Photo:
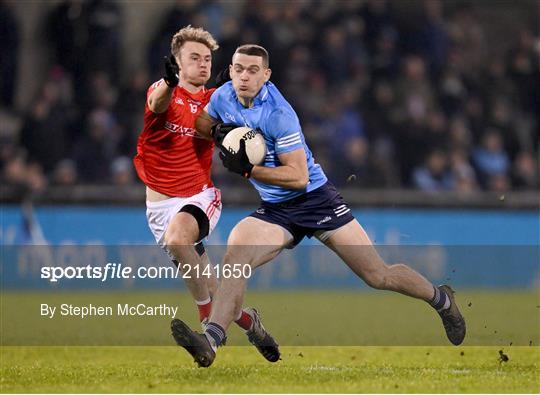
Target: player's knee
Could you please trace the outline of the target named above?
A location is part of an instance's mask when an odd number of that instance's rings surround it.
[[[251,246],[239,244],[229,244],[224,258],[224,263],[229,264],[250,264],[253,259],[255,251],[254,252],[255,246]]]
[[[242,231],[241,233],[237,228],[233,229],[229,235],[227,242],[228,247],[229,246],[241,246],[245,244],[245,240],[246,238],[242,236]]]
[[[166,247],[170,249],[172,248],[185,246],[190,245],[194,245],[196,238],[190,235],[185,232],[179,230],[177,231],[167,232],[165,236],[165,243]]]

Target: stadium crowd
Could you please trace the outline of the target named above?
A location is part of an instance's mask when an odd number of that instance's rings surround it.
[[[235,48],[242,43],[258,43],[269,49],[272,79],[297,111],[315,157],[336,185],[364,188],[415,188],[427,191],[453,190],[465,193],[477,190],[539,189],[540,79],[540,40],[537,26],[521,23],[505,42],[494,42],[485,21],[478,17],[475,3],[444,4],[441,0],[418,2],[418,9],[405,14],[396,11],[393,2],[383,0],[349,1],[202,1],[184,0],[165,12],[147,50],[147,67],[134,70],[121,58],[125,19],[124,4],[112,1],[93,0],[89,1],[64,1],[52,8],[43,26],[53,59],[40,91],[26,111],[17,110],[14,105],[15,85],[21,26],[8,5],[0,1],[1,39],[1,90],[2,124],[7,125],[6,119],[16,119],[17,133],[1,133],[0,167],[2,184],[18,184],[39,192],[48,186],[87,183],[137,184],[132,163],[140,130],[147,87],[162,76],[162,58],[169,53],[170,40],[175,31],[186,25],[203,26],[214,34],[221,46],[214,56],[213,75],[226,67]],[[240,178],[228,175],[221,166],[213,166],[217,185],[244,183]]]

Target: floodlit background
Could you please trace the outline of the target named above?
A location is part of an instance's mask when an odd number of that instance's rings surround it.
[[[537,1],[390,1],[382,0],[360,1],[135,1],[1,1],[1,169],[2,183],[19,187],[14,196],[46,194],[50,187],[89,184],[140,185],[131,165],[141,127],[146,88],[163,75],[162,57],[168,54],[172,34],[187,24],[204,27],[214,34],[221,46],[214,56],[213,75],[228,65],[235,48],[242,43],[258,43],[269,49],[273,80],[295,108],[314,156],[338,187],[392,189],[403,188],[434,192],[455,191],[462,196],[481,191],[518,191],[539,189],[538,148],[540,101],[540,71],[539,6]],[[215,181],[221,186],[246,186],[242,179],[227,175],[219,164],[215,168]]]

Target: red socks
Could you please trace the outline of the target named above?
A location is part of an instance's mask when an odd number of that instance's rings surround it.
[[[211,311],[211,307],[212,303],[210,298],[206,299],[208,300],[200,301],[195,301],[197,305],[199,313],[199,318],[200,322],[204,321],[207,318],[209,318]]]
[[[195,301],[199,312],[199,318],[200,322],[202,322],[209,317],[211,312],[212,302],[210,298],[206,300],[202,301]],[[243,329],[247,331],[247,330],[251,329],[252,325],[252,317],[242,310],[239,318],[234,322],[238,325]]]
[[[252,323],[252,317],[242,310],[241,313],[240,317],[235,321],[241,328],[247,331],[247,330],[251,329]]]

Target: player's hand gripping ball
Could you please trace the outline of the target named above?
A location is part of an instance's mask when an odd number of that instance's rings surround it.
[[[222,147],[231,153],[236,154],[240,148],[240,142],[242,139],[245,143],[245,151],[249,160],[252,165],[259,165],[264,162],[266,154],[266,145],[263,136],[258,130],[247,127],[237,127],[226,134],[222,141]]]

